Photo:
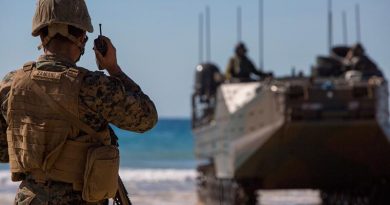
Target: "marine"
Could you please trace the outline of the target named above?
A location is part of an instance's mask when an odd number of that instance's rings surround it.
[[[108,48],[104,55],[96,47],[94,50],[99,67],[107,69],[109,76],[99,71],[92,71],[75,65],[84,52],[87,39],[86,32],[93,32],[93,26],[84,0],[39,0],[33,20],[32,36],[40,37],[44,54],[35,61],[26,63],[21,68],[7,74],[0,84],[0,162],[9,163],[12,181],[22,181],[15,197],[15,204],[27,205],[48,204],[108,204],[108,198],[114,197],[118,184],[119,154],[114,137],[110,134],[109,123],[123,129],[141,133],[150,129],[156,124],[158,117],[154,103],[131,78],[125,74],[117,63],[116,50],[110,39],[104,36],[99,36]]]
[[[247,56],[247,49],[244,43],[241,42],[236,45],[235,50],[235,55],[229,59],[229,61],[226,70],[226,80],[230,82],[247,82],[254,81],[254,80],[251,76],[251,74],[253,74],[263,78],[268,76],[272,76],[272,73],[265,73],[261,71],[257,70],[252,62]]]
[[[359,43],[353,45],[347,53],[347,54],[343,62],[344,64],[345,70],[355,70],[361,72],[362,72],[363,78],[367,79],[373,76],[382,77],[383,77],[383,74],[378,67],[366,54],[364,47]]]

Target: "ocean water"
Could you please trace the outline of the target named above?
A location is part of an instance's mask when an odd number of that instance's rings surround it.
[[[191,121],[187,119],[161,119],[153,129],[143,134],[139,134],[118,129],[114,126],[114,130],[117,135],[118,134],[121,154],[121,166],[129,168],[160,168],[183,169],[193,169],[196,165],[193,153],[193,137],[191,131]]]

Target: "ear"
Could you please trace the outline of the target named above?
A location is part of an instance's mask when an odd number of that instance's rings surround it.
[[[39,50],[43,49],[44,52],[46,52],[46,46],[48,45],[44,46],[42,45],[44,40],[45,38],[45,37],[41,32],[40,37],[39,35],[42,44],[41,43],[38,47]]]
[[[77,38],[77,39],[81,44],[85,46],[87,37],[86,33],[85,32],[84,34]]]

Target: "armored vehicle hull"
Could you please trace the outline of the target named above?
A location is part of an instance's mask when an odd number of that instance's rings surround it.
[[[390,131],[388,105],[388,92],[386,80],[375,76],[369,79],[338,78],[326,77],[313,78],[297,77],[275,79],[258,82],[221,84],[210,102],[213,102],[214,111],[210,112],[210,106],[202,106],[208,108],[208,112],[202,112],[201,106],[194,106],[193,129],[196,144],[195,149],[196,157],[204,162],[199,166],[199,197],[204,204],[215,204],[222,201],[226,204],[256,204],[256,189],[294,189],[307,188],[323,190],[328,197],[338,189],[352,194],[351,190],[366,190],[362,197],[369,205],[373,201],[368,195],[373,196],[371,188],[390,179]]]

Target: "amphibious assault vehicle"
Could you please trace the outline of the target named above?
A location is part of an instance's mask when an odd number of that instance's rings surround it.
[[[310,76],[294,75],[287,77],[263,79],[259,81],[236,83],[224,83],[218,68],[212,64],[202,64],[197,66],[194,92],[192,98],[192,123],[195,140],[195,155],[200,161],[198,168],[198,192],[200,204],[257,204],[257,189],[320,189],[323,204],[390,204],[388,200],[390,192],[390,133],[388,99],[388,86],[379,69],[370,68],[358,70],[351,69],[343,63],[349,47],[336,47],[330,56],[318,57]],[[374,64],[363,64],[367,66]]]

